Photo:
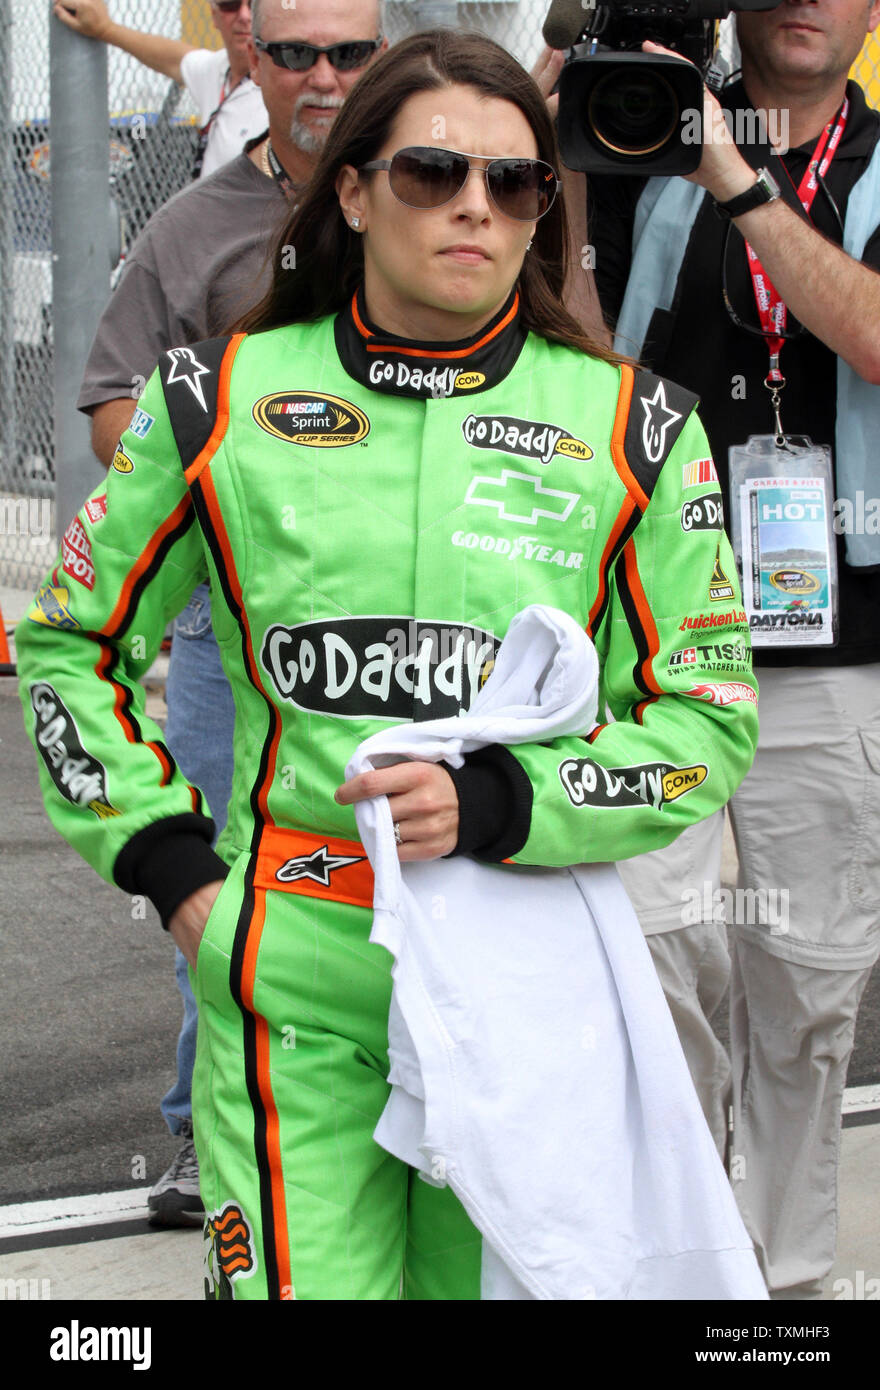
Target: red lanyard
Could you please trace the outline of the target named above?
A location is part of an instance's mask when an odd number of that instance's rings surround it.
[[[219,102],[209,116],[205,124],[198,131],[198,143],[191,175],[191,179],[196,181],[200,176],[204,161],[209,136],[214,122],[223,105],[233,90],[231,83],[231,69],[227,68],[222,84]]]
[[[768,343],[770,365],[765,384],[769,386],[785,382],[779,364],[787,313],[786,306],[765,271],[758,256],[746,240],[746,251],[759,318]],[[797,195],[808,216],[818,188],[818,178],[824,176],[840,143],[847,122],[849,101],[846,97],[835,119],[823,129],[797,191]]]

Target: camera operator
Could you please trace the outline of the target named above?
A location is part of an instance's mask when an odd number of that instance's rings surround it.
[[[702,160],[689,178],[589,177],[589,209],[597,288],[604,313],[617,328],[616,347],[698,393],[730,528],[732,512],[727,449],[768,431],[831,445],[836,520],[847,518],[836,537],[839,596],[838,645],[759,646],[754,654],[760,682],[761,735],[755,766],[729,805],[740,859],[740,882],[757,904],[786,889],[791,911],[773,924],[734,913],[731,1018],[734,1129],[730,1152],[731,1179],[774,1298],[817,1298],[834,1258],[841,1105],[859,1001],[878,953],[880,924],[880,536],[876,521],[880,483],[880,118],[847,75],[869,32],[880,23],[880,0],[786,0],[775,10],[737,14],[742,76],[722,93],[732,134],[714,97],[705,90]],[[719,882],[720,828],[707,827],[696,846],[682,837],[666,850],[621,865],[630,895],[657,935],[649,938],[693,1071],[698,1044],[689,1045],[682,1017],[700,1034],[706,935],[683,922],[682,901]],[[736,118],[756,110],[781,113],[787,123],[787,150],[775,150],[756,122]],[[645,53],[668,52],[646,41]]]

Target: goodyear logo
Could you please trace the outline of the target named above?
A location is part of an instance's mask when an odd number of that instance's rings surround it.
[[[593,450],[583,441],[570,435],[565,429],[554,424],[511,417],[470,414],[462,423],[462,432],[467,443],[473,447],[516,455],[548,464],[555,454],[586,461],[593,457]]]
[[[485,374],[478,372],[470,371],[472,372],[460,372],[455,379],[455,389],[460,390],[471,390],[483,385],[486,379]]]
[[[370,431],[370,422],[365,413],[356,406],[341,398],[301,391],[271,393],[257,401],[253,408],[253,418],[262,429],[279,439],[307,447],[345,447],[363,440]]]
[[[607,769],[590,758],[564,760],[559,766],[558,774],[570,801],[575,807],[628,808],[650,806],[656,810],[700,786],[708,776],[708,767],[703,764],[681,767],[664,763],[648,763]]]
[[[815,593],[820,589],[820,582],[816,576],[804,570],[795,568],[787,568],[774,571],[769,577],[771,585],[775,588],[787,593],[795,593],[799,595]]]
[[[134,463],[121,448],[117,448],[112,462],[112,466],[114,470],[120,473],[125,474],[131,473],[134,469]]]
[[[69,611],[70,591],[66,585],[46,586],[39,590],[35,597],[33,609],[27,615],[30,621],[61,630],[75,630],[81,626]]]

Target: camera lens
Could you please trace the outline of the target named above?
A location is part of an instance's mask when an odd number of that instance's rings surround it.
[[[661,149],[675,133],[679,122],[679,103],[671,84],[658,71],[634,70],[610,72],[598,81],[590,94],[587,111],[589,127],[598,142],[616,155],[642,158]]]

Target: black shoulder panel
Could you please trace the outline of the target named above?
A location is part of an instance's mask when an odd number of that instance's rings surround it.
[[[624,450],[630,469],[648,497],[652,496],[660,471],[698,400],[697,396],[675,383],[646,371],[635,371],[633,392],[625,434]]]
[[[187,469],[205,446],[213,430],[217,411],[221,363],[231,338],[227,336],[167,350],[159,359],[159,368],[167,408],[183,468]]]

